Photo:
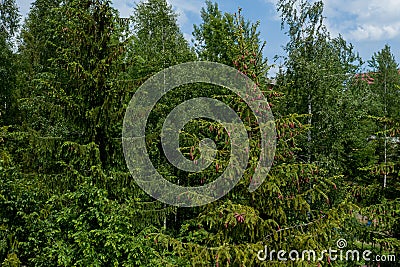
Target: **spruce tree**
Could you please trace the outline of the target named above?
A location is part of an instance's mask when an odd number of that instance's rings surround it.
[[[18,65],[16,62],[17,58],[13,51],[14,49],[14,41],[15,35],[19,27],[19,15],[17,7],[14,0],[7,0],[0,3],[0,125],[4,125],[13,124],[15,115],[17,115],[16,110],[16,103],[15,101],[17,97],[16,78],[17,67]]]
[[[399,91],[400,77],[398,66],[389,46],[387,44],[382,50],[374,54],[369,63],[371,71],[368,75],[371,81],[362,81],[368,88],[373,98],[368,108],[368,118],[370,126],[368,138],[364,141],[368,144],[372,159],[359,167],[360,179],[355,180],[352,190],[361,208],[360,213],[364,227],[360,228],[358,237],[364,246],[372,245],[372,249],[377,253],[386,255],[391,254],[399,250],[399,209],[400,205],[399,196],[399,176],[398,172],[399,166],[399,104],[400,96]]]
[[[334,174],[339,174],[343,168],[344,146],[337,137],[344,133],[345,123],[342,119],[343,104],[346,100],[346,85],[357,72],[360,65],[360,60],[354,52],[351,44],[347,44],[342,37],[331,38],[323,19],[323,5],[322,1],[311,3],[304,1],[291,0],[278,2],[278,9],[281,13],[282,21],[282,27],[287,27],[287,33],[290,39],[285,49],[288,55],[285,59],[285,71],[278,79],[285,84],[287,94],[284,108],[291,112],[295,112],[308,115],[307,123],[312,127],[302,145],[304,149],[301,156],[305,161],[312,162],[326,167]]]
[[[275,122],[277,127],[278,141],[274,164],[264,183],[252,194],[247,190],[253,174],[254,167],[259,158],[257,125],[247,106],[241,103],[237,96],[221,90],[215,90],[213,96],[225,101],[233,106],[248,127],[251,137],[251,149],[249,166],[241,180],[227,196],[215,202],[199,208],[199,215],[193,214],[183,222],[178,235],[162,233],[151,236],[161,251],[172,247],[173,253],[186,260],[188,264],[203,266],[216,265],[277,266],[281,263],[275,259],[265,262],[257,260],[257,252],[267,246],[269,250],[285,249],[289,251],[293,249],[311,249],[320,250],[324,247],[332,246],[338,235],[333,228],[339,228],[349,215],[352,206],[341,199],[337,200],[333,199],[337,187],[335,183],[340,177],[329,177],[325,171],[314,164],[304,162],[296,154],[301,148],[296,144],[303,139],[309,128],[303,121],[305,115],[283,113],[279,106],[284,94],[278,89],[273,89],[266,76],[269,67],[262,54],[263,44],[260,40],[256,24],[250,23],[244,19],[239,10],[236,14],[223,15],[232,19],[229,25],[232,31],[233,46],[221,47],[213,44],[226,25],[218,22],[218,18],[204,21],[196,30],[196,38],[201,44],[199,56],[217,58],[221,50],[230,51],[229,58],[220,58],[221,62],[226,62],[250,78],[259,85],[265,96],[269,97],[272,109],[277,116]],[[198,128],[208,128],[211,132],[210,138],[217,140],[217,145],[222,138],[221,155],[231,148],[223,143],[229,140],[228,134],[220,131],[217,124],[204,121],[198,123]],[[212,18],[211,14],[204,13],[221,14],[216,5],[208,4],[208,11],[203,10],[203,18]],[[219,158],[213,163],[217,173],[222,171],[229,158]],[[204,174],[208,183],[214,176],[210,170],[206,170]],[[307,266],[308,262],[299,260],[295,264]],[[329,261],[325,254],[324,262]],[[201,29],[213,29],[209,31]]]
[[[123,69],[123,61],[126,51],[121,39],[122,26],[117,13],[110,5],[110,1],[67,1],[51,6],[48,10],[44,10],[44,1],[39,1],[33,5],[31,19],[43,12],[49,23],[41,26],[44,34],[39,37],[39,28],[35,28],[33,22],[25,29],[21,57],[28,71],[21,75],[33,75],[25,84],[29,89],[22,92],[19,100],[24,122],[14,128],[2,129],[0,138],[2,147],[0,199],[2,224],[0,256],[6,265],[10,259],[26,265],[40,266],[77,265],[92,265],[99,266],[125,264],[133,266],[150,265],[155,255],[146,243],[145,234],[140,232],[163,225],[158,215],[173,212],[172,208],[165,209],[156,203],[150,202],[133,182],[124,162],[120,135],[125,104],[128,100],[130,88],[119,86],[120,73]],[[30,46],[32,36],[36,36],[37,48]],[[148,249],[148,259],[141,258],[141,253]],[[139,222],[136,217],[143,218]]]
[[[132,62],[130,73],[132,78],[146,77],[171,66],[181,63],[195,60],[194,54],[189,47],[181,32],[177,23],[177,16],[170,5],[164,0],[151,0],[139,2],[136,6],[132,17],[133,41],[129,48],[128,60]]]

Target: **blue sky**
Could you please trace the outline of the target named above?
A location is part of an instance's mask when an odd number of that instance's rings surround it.
[[[385,44],[389,44],[398,62],[400,59],[400,18],[399,14],[400,6],[400,1],[396,0],[324,0],[325,8],[324,15],[326,18],[326,24],[333,37],[339,33],[343,35],[346,40],[354,45],[355,50],[359,52],[364,61],[369,60],[373,54],[383,48]],[[287,38],[280,26],[280,20],[276,11],[275,5],[278,0],[215,0],[223,12],[236,12],[239,6],[242,8],[242,13],[244,17],[252,21],[260,21],[260,26],[261,38],[268,43],[264,52],[272,65],[274,55],[281,55],[284,53],[282,47],[287,42]],[[193,29],[193,24],[201,24],[200,11],[204,5],[204,1],[200,0],[167,0],[179,15],[178,22],[186,39],[190,40]],[[113,0],[113,5],[119,10],[122,17],[128,17],[132,12],[135,0]],[[32,0],[17,0],[20,10],[23,15],[27,14]]]

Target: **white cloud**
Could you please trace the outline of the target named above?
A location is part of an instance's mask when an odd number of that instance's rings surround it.
[[[200,12],[203,2],[198,0],[166,0],[173,8],[178,14],[178,24],[182,26],[189,22],[188,13],[192,13],[199,16]],[[113,6],[118,9],[122,17],[127,17],[133,14],[134,7],[134,3],[138,3],[140,0],[115,0],[111,2]]]
[[[191,13],[200,14],[201,2],[197,0],[167,0],[168,4],[172,5],[173,9],[178,13],[178,22],[181,26],[189,21],[187,14],[191,12]],[[121,17],[127,17],[133,14],[135,2],[136,3],[140,2],[140,0],[116,0],[112,1],[113,8],[114,7],[119,10]]]
[[[340,32],[345,37],[350,40],[357,41],[370,41],[389,40],[400,36],[400,17],[398,14],[400,7],[400,2],[397,0],[350,0],[324,0],[325,6],[325,12],[328,22],[328,26],[331,32],[336,33]]]
[[[275,11],[273,15],[272,19],[276,21],[280,21],[281,19],[279,15],[276,11],[277,4],[279,0],[264,0],[265,3],[266,1],[266,3],[271,5]]]
[[[189,21],[187,13],[191,13],[200,16],[200,12],[201,8],[204,4],[204,1],[194,0],[167,0],[167,2],[173,6],[174,10],[176,10],[179,15],[178,18],[178,23],[181,25],[185,24]],[[111,2],[113,7],[119,10],[121,17],[128,17],[132,15],[135,2],[139,2],[139,0],[115,0]],[[20,9],[22,16],[26,16],[29,11],[31,4],[35,0],[15,0]]]
[[[30,1],[24,0],[16,0],[16,3],[19,8],[19,10],[22,16],[25,17],[28,13],[30,9],[31,5],[31,2],[32,4],[33,0],[28,0]]]
[[[201,8],[203,5],[203,1],[195,0],[168,0],[166,1],[174,7],[175,7],[179,10],[182,10],[186,12],[199,13],[200,13]]]
[[[323,0],[325,6],[324,9],[324,14],[327,18],[326,23],[329,30],[334,36],[338,35],[340,33],[347,39],[351,41],[380,41],[391,40],[400,37],[400,18],[399,14],[400,6],[400,1],[396,0]],[[276,5],[279,0],[264,0],[265,2]]]
[[[132,0],[114,0],[116,1],[112,1],[112,6],[118,10],[120,14],[120,17],[126,18],[131,16],[133,12],[134,8],[134,1]]]
[[[132,0],[115,0],[113,1],[112,2],[112,6],[117,9],[119,10],[121,17],[128,17],[132,14],[134,2],[136,1]],[[19,8],[20,12],[23,17],[26,17],[30,9],[31,5],[34,1],[35,0],[16,0],[16,3]]]
[[[178,24],[182,26],[189,22],[188,16],[190,12],[191,13],[195,15],[200,16],[200,11],[204,3],[203,1],[195,0],[167,0],[168,3],[171,4],[178,14]]]
[[[396,23],[395,25],[385,25],[381,26],[369,24],[361,25],[356,28],[358,29],[352,30],[349,32],[349,36],[353,39],[360,41],[365,40],[370,40],[374,41],[378,40],[382,40],[386,39],[387,40],[392,39],[398,36],[400,31],[400,23]]]
[[[184,32],[183,35],[186,40],[189,44],[191,43],[191,39],[193,38],[191,34],[189,33]]]
[[[265,0],[265,2],[273,4],[275,7],[276,5],[277,4],[279,0]]]

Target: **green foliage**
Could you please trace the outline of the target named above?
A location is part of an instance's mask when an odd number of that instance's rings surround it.
[[[1,2],[0,9],[0,34],[4,39],[4,37],[8,39],[14,36],[17,32],[19,28],[19,21],[20,17],[17,5],[16,6],[15,0],[5,0]]]
[[[16,57],[13,53],[13,38],[18,30],[19,22],[19,16],[17,7],[14,0],[4,0],[0,5],[0,125],[6,125],[11,124],[13,116],[16,116],[16,93],[15,95],[16,87],[16,74],[17,64],[15,63]]]
[[[195,39],[195,46],[196,52],[201,60],[206,60],[223,63],[231,66],[232,54],[231,48],[235,47],[234,30],[234,17],[228,13],[222,14],[218,7],[218,4],[210,1],[206,1],[206,8],[202,8],[201,15],[203,22],[199,25],[194,25],[194,30],[193,35]]]
[[[310,115],[305,122],[310,124],[311,128],[306,139],[301,146],[305,149],[300,156],[306,161],[310,161],[325,167],[335,174],[340,173],[344,167],[345,147],[343,140],[340,136],[354,129],[349,129],[343,116],[347,116],[349,111],[354,110],[351,106],[354,100],[348,98],[353,93],[346,90],[346,86],[351,83],[352,78],[356,73],[360,65],[351,45],[347,44],[341,36],[332,39],[323,22],[323,1],[314,2],[289,0],[291,1],[279,1],[278,8],[282,15],[282,28],[286,25],[288,29],[287,33],[290,39],[285,49],[288,55],[285,59],[285,72],[278,76],[278,85],[285,94],[285,100],[280,107],[288,113],[296,112]],[[357,115],[350,112],[350,118]]]
[[[398,251],[399,247],[398,237],[399,237],[399,195],[400,183],[398,170],[399,168],[399,122],[398,104],[400,100],[399,88],[400,80],[400,75],[398,71],[398,65],[394,57],[391,52],[390,47],[386,45],[382,50],[375,54],[369,62],[373,72],[370,75],[373,81],[369,86],[374,99],[369,110],[369,118],[371,127],[373,131],[369,138],[370,148],[370,153],[374,155],[374,159],[366,162],[364,166],[360,166],[359,170],[363,172],[362,179],[358,179],[353,191],[362,208],[361,214],[367,218],[372,222],[370,227],[363,229],[360,239],[368,243],[379,244],[380,248],[390,251]]]
[[[278,5],[283,25],[288,28],[289,41],[284,65],[275,85],[267,77],[270,66],[262,51],[267,48],[258,31],[259,23],[246,20],[239,9],[236,14],[222,13],[217,4],[207,1],[201,12],[202,22],[193,28],[194,49],[189,46],[177,24],[177,16],[166,0],[150,0],[137,3],[131,18],[123,20],[108,0],[36,0],[22,28],[18,52],[12,49],[11,39],[17,31],[18,18],[14,1],[8,0],[1,7],[0,58],[0,261],[3,266],[287,266],[288,262],[257,260],[257,253],[267,246],[269,250],[323,250],[336,247],[336,239],[346,238],[349,249],[368,247],[379,255],[399,252],[399,159],[398,139],[400,131],[398,66],[388,46],[371,59],[373,84],[368,84],[358,75],[360,59],[342,37],[331,38],[323,22],[323,2],[281,0]],[[188,122],[180,133],[180,149],[184,156],[194,161],[200,157],[199,141],[208,137],[216,142],[218,153],[210,167],[199,173],[187,173],[172,166],[162,154],[160,133],[167,114],[182,102],[200,96],[218,99],[233,109],[243,121],[250,137],[249,163],[241,180],[229,194],[215,202],[196,208],[176,208],[152,199],[135,183],[127,169],[121,145],[122,121],[128,102],[139,86],[152,75],[165,68],[194,60],[207,60],[226,64],[252,79],[267,98],[275,117],[277,147],[273,165],[264,182],[255,192],[249,193],[248,188],[260,157],[260,128],[249,107],[228,89],[206,84],[191,84],[179,87],[166,94],[152,110],[146,129],[146,144],[151,161],[166,179],[184,186],[198,186],[218,178],[230,161],[230,134],[217,122],[202,118]],[[328,255],[318,262],[300,260],[290,263],[295,266],[329,265]],[[383,176],[387,179],[387,187],[382,187]]]
[[[131,18],[132,22],[133,34],[132,42],[129,46],[128,59],[131,64],[129,71],[131,78],[138,79],[148,78],[149,76],[165,68],[181,63],[195,60],[195,57],[177,24],[177,16],[173,11],[171,6],[164,0],[151,0],[138,3]]]

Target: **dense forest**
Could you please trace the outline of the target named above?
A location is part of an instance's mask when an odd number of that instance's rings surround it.
[[[149,0],[136,3],[130,18],[122,18],[109,0],[35,0],[26,18],[22,19],[15,0],[2,0],[0,8],[0,266],[400,266],[400,77],[398,64],[388,44],[368,59],[362,59],[352,45],[341,36],[332,37],[327,29],[323,15],[324,1],[280,0],[276,7],[288,39],[284,55],[278,55],[283,63],[273,80],[268,74],[274,61],[263,56],[269,45],[260,38],[259,23],[245,18],[240,8],[234,14],[222,12],[216,3],[208,1],[201,11],[201,23],[194,25],[191,43],[185,39],[179,27],[174,9],[164,0]],[[204,118],[193,119],[179,133],[180,153],[193,162],[201,157],[200,140],[207,138],[215,142],[217,152],[209,166],[200,172],[184,171],[171,164],[163,153],[161,133],[168,114],[179,104],[194,98],[205,97],[218,100],[233,109],[243,122],[249,138],[248,164],[236,186],[224,196],[213,202],[193,207],[169,205],[150,196],[137,184],[124,156],[122,135],[126,110],[134,94],[149,78],[163,70],[182,63],[206,61],[227,65],[253,81],[269,102],[263,108],[273,111],[276,134],[276,148],[271,168],[258,188],[250,193],[248,188],[261,157],[261,127],[249,106],[228,88],[206,83],[185,84],[166,93],[152,109],[146,125],[146,149],[152,164],[167,181],[184,186],[199,186],[216,180],[230,165],[231,136],[220,122]],[[339,259],[330,250],[360,251],[360,259]],[[317,258],[295,257],[294,251],[315,250],[318,254]]]

